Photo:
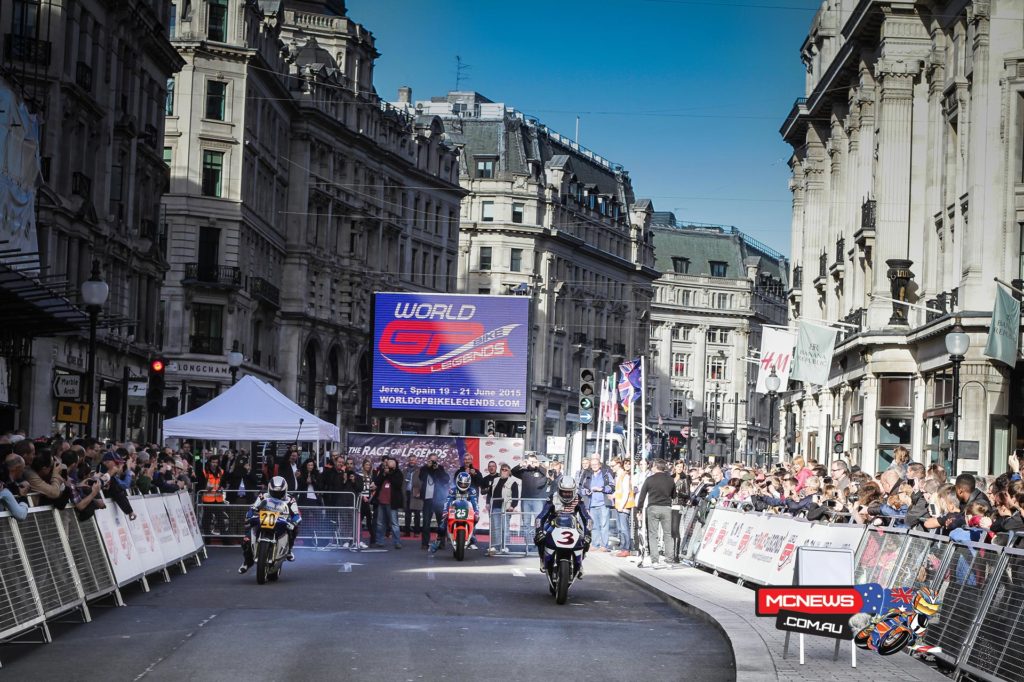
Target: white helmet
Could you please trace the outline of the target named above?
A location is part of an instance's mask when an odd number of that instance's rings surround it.
[[[276,499],[283,499],[287,490],[287,484],[284,478],[280,476],[274,476],[269,485],[269,495]]]
[[[569,503],[576,497],[577,484],[575,478],[569,475],[563,475],[558,478],[557,484],[558,494],[563,503]]]

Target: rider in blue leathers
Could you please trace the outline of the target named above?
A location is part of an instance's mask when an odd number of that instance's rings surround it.
[[[283,501],[287,504],[288,514],[289,552],[287,556],[288,561],[295,561],[293,550],[298,525],[302,519],[298,506],[294,498],[287,494],[287,484],[283,477],[275,476],[271,481],[268,487],[268,491],[259,495],[254,504],[246,511],[246,529],[242,539],[243,563],[237,571],[243,575],[255,562],[249,528],[251,523],[258,519],[258,512],[263,501],[268,497]]]
[[[475,535],[476,521],[479,517],[478,490],[471,485],[471,475],[465,471],[460,471],[455,478],[454,485],[449,488],[448,495],[444,505],[442,517],[446,523],[449,507],[457,500],[468,500],[472,507],[475,515],[474,530]],[[474,539],[471,535],[469,549],[478,549]],[[431,547],[431,551],[436,551],[438,543],[434,542]],[[444,532],[439,529],[439,533]]]
[[[589,549],[591,542],[592,520],[583,503],[578,493],[576,480],[571,475],[561,475],[557,482],[557,491],[552,497],[546,500],[535,521],[535,541],[540,559],[540,571],[545,572],[544,558],[544,546],[550,522],[559,514],[564,513],[576,514],[579,518],[584,534],[584,557]]]

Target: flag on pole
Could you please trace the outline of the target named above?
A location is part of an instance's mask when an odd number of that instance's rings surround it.
[[[761,394],[768,394],[766,381],[773,368],[780,379],[781,390],[785,392],[788,382],[791,368],[796,337],[794,333],[786,330],[764,327],[762,333],[762,343],[759,355],[759,369],[755,391]]]
[[[600,417],[602,421],[611,423],[616,421],[616,389],[610,382],[611,376],[608,381],[602,381],[602,391],[600,407]]]
[[[803,381],[818,385],[825,385],[828,381],[833,359],[834,348],[838,330],[831,328],[801,321],[799,325],[797,342],[793,355],[793,360],[790,378],[795,381]]]
[[[1018,341],[1021,324],[1021,304],[1001,287],[997,287],[995,300],[987,343],[984,351],[984,355],[999,361],[1011,367],[1015,367],[1018,353]]]
[[[628,412],[631,404],[640,398],[642,378],[641,377],[641,359],[634,360],[621,363],[619,367],[621,378],[618,384],[618,390],[623,409]]]

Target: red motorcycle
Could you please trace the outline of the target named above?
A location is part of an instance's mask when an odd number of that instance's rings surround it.
[[[453,550],[454,556],[457,561],[464,561],[465,550],[472,536],[476,520],[476,513],[470,503],[465,500],[456,500],[449,506],[447,522],[447,531]]]

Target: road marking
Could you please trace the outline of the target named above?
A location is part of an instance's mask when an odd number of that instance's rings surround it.
[[[428,580],[435,580],[436,578],[434,571],[427,571],[427,576]]]
[[[521,569],[515,568],[512,569],[512,574],[516,577],[525,577],[525,574]]]
[[[176,651],[196,633],[195,629],[186,634],[184,638],[168,652],[167,656],[162,656],[149,665],[144,671],[134,678],[133,682],[136,682],[145,676],[170,655]],[[197,629],[202,627],[215,618],[217,614],[211,614],[210,616],[199,623]]]

